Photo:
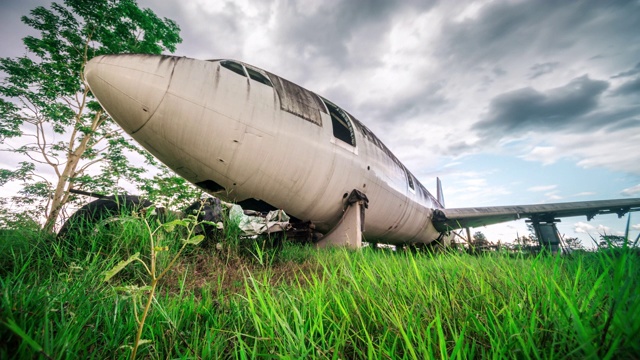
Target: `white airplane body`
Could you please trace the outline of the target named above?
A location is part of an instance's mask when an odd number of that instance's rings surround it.
[[[241,62],[226,60],[204,61],[180,57],[124,54],[103,56],[92,59],[85,68],[85,78],[93,93],[104,108],[120,126],[152,154],[184,178],[220,198],[237,202],[253,199],[285,211],[296,218],[314,223],[319,231],[327,233],[340,224],[345,212],[345,199],[354,189],[367,196],[368,204],[363,226],[367,240],[395,244],[427,244],[437,239],[445,243],[450,239],[449,230],[469,226],[478,226],[525,217],[546,221],[557,216],[592,215],[611,212],[623,213],[640,209],[640,199],[610,200],[595,202],[461,209],[445,209],[439,185],[437,198],[430,194],[426,189],[368,128],[333,103],[301,87],[268,72]]]

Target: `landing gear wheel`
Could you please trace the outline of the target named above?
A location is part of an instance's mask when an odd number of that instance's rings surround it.
[[[91,202],[85,205],[75,212],[64,224],[58,233],[58,237],[66,237],[72,233],[85,233],[93,228],[101,222],[110,218],[116,218],[122,214],[126,214],[146,208],[152,205],[152,203],[137,196],[125,195],[118,195],[114,196],[107,196]]]

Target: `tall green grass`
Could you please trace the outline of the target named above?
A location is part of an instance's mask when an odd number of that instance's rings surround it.
[[[501,256],[476,257],[453,255],[442,256],[336,251],[318,254],[323,272],[299,279],[293,287],[270,287],[267,279],[248,276],[246,296],[242,298],[250,308],[251,321],[238,351],[253,356],[265,356],[269,354],[344,358],[433,358],[507,357],[530,358],[577,357],[611,358],[615,356],[639,354],[640,346],[636,340],[640,330],[640,299],[637,292],[638,278],[637,255],[632,253],[612,254],[588,254],[574,258],[546,257],[512,259]]]
[[[413,359],[436,358],[637,358],[640,353],[640,331],[639,252],[629,248],[566,256],[511,257],[495,253],[481,256],[378,251],[317,250],[287,244],[276,252],[259,239],[251,246],[239,250],[237,233],[230,232],[228,244],[220,249],[213,246],[192,250],[182,257],[160,285],[141,337],[146,340],[138,352],[138,358],[404,358]],[[136,252],[143,253],[149,246],[140,223],[126,221],[115,227],[97,230],[91,237],[57,240],[41,233],[2,232],[0,236],[0,359],[47,358],[121,358],[130,356],[137,329],[133,300],[117,288],[144,284],[144,270],[133,265],[105,284],[103,273]],[[179,244],[180,234],[168,234],[163,242]]]

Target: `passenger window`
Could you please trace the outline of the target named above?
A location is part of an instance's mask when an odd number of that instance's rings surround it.
[[[244,70],[242,65],[232,61],[226,60],[220,62],[221,66],[234,72],[244,77],[246,77]]]
[[[353,146],[355,146],[355,137],[352,126],[350,122],[346,113],[341,109],[327,100],[323,99],[331,117],[333,129],[333,134],[336,138]]]
[[[245,67],[250,78],[255,81],[259,82],[268,86],[272,86],[271,82],[265,76],[258,72],[248,67]]]

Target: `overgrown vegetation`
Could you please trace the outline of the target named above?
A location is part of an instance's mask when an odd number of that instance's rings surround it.
[[[73,200],[72,189],[114,193],[123,180],[136,184],[144,183],[144,167],[133,165],[128,156],[139,154],[148,164],[157,165],[156,160],[148,153],[126,139],[123,130],[115,124],[94,99],[89,88],[85,85],[83,71],[88,61],[98,55],[125,53],[159,54],[166,51],[173,52],[181,41],[178,24],[169,19],[160,19],[152,10],[139,8],[135,0],[64,0],[62,4],[54,2],[47,8],[40,5],[20,19],[38,35],[24,37],[25,55],[15,58],[0,58],[0,151],[13,153],[17,167],[13,169],[0,169],[0,186],[12,180],[22,183],[23,187],[19,195],[11,197],[11,204],[33,208],[32,219],[45,219],[43,227],[49,231],[53,230],[68,203]],[[4,141],[12,138],[18,139],[10,143]]]
[[[361,251],[325,250],[286,244],[278,249],[267,246],[268,239],[242,239],[229,223],[219,246],[187,247],[164,278],[158,281],[154,297],[150,297],[147,268],[135,260],[104,283],[105,273],[138,252],[140,260],[149,264],[151,239],[157,240],[162,248],[157,254],[158,269],[166,267],[189,236],[179,230],[157,232],[153,239],[143,220],[125,217],[86,236],[59,240],[36,229],[2,230],[0,252],[0,339],[0,358],[119,358],[131,356],[139,325],[139,312],[151,298],[151,307],[142,332],[138,358],[307,358],[473,358],[477,357],[516,358],[634,358],[640,351],[637,339],[640,334],[639,253],[630,246],[564,256],[506,256],[496,253],[474,256],[463,254],[435,254],[365,249]]]

